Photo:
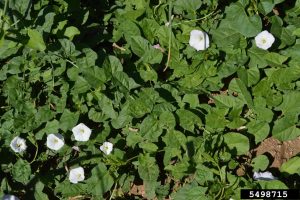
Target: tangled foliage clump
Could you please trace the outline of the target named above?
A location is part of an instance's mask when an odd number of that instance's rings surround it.
[[[51,199],[202,199],[240,199],[240,189],[290,189],[299,187],[300,157],[296,155],[277,169],[269,167],[272,161],[267,155],[254,155],[250,152],[266,138],[272,137],[282,141],[292,140],[300,136],[299,122],[300,104],[299,82],[300,74],[300,1],[268,0],[112,0],[93,1],[89,0],[0,0],[0,144],[0,189],[0,196],[40,200]],[[134,194],[131,188],[141,185],[143,193]]]

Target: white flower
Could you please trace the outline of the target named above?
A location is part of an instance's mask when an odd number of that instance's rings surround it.
[[[3,198],[3,200],[19,200],[19,198],[13,195],[4,195]]]
[[[208,48],[209,46],[209,38],[207,34],[207,33],[204,32],[199,30],[192,30],[190,33],[189,45],[196,49],[197,51],[202,50],[204,50]]]
[[[257,47],[265,50],[269,49],[271,47],[275,40],[274,36],[272,34],[265,30],[258,34],[255,38],[255,42]]]
[[[18,137],[16,137],[11,141],[10,146],[14,152],[19,153],[25,151],[27,147],[26,145],[26,141],[22,138],[17,136]]]
[[[82,167],[78,167],[70,170],[69,178],[70,182],[75,184],[79,182],[84,180],[85,178],[84,173],[84,169]]]
[[[253,179],[258,180],[276,180],[277,178],[273,176],[271,172],[265,171],[267,172],[254,172],[253,177]]]
[[[100,150],[106,154],[107,155],[108,155],[112,152],[113,148],[113,144],[109,142],[104,142],[102,146],[100,146]]]
[[[48,148],[49,148],[56,151],[62,148],[64,144],[64,139],[62,135],[60,134],[49,134],[47,137],[47,143],[46,143]]]
[[[73,135],[74,133],[75,140],[80,141],[88,141],[90,137],[91,133],[91,129],[84,124],[82,123],[79,124],[72,129]]]

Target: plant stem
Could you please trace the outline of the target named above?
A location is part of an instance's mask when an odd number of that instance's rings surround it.
[[[214,14],[220,11],[214,11],[200,18],[195,19],[191,20],[185,20],[179,23],[176,23],[172,25],[174,26],[179,25],[183,23],[188,23],[195,22],[205,19]]]
[[[111,200],[113,196],[115,190],[117,186],[117,182],[116,182],[111,194],[109,200]],[[118,180],[117,179],[117,181],[118,181]]]
[[[5,0],[4,8],[2,18],[4,18],[7,10],[8,5],[9,1],[10,0]],[[0,31],[2,31],[4,27],[4,19],[1,21],[1,30]]]
[[[169,29],[169,34],[168,49],[168,53],[167,62],[165,67],[163,71],[166,71],[167,67],[168,68],[171,56],[171,52],[172,36],[172,17],[173,19],[172,12],[172,0],[169,0],[169,23],[168,21],[169,25],[168,23]]]
[[[29,163],[31,164],[35,161],[38,153],[38,145],[34,144],[34,145],[36,148],[35,154],[33,160]]]

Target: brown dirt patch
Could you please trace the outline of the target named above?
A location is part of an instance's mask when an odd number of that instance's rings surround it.
[[[292,157],[296,155],[300,152],[300,137],[296,138],[297,139],[282,142],[272,137],[266,139],[256,148],[253,151],[256,156],[263,154],[265,154],[270,156],[274,159],[270,167],[273,168],[280,168],[281,165]]]
[[[137,196],[141,196],[141,197],[145,198],[145,186],[143,185],[137,185],[133,184],[129,193],[129,195]]]

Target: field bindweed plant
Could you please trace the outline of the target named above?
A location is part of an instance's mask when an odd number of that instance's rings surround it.
[[[0,199],[34,199],[38,200],[75,199],[170,199],[174,200],[191,199],[195,200],[240,199],[240,189],[276,189],[299,188],[300,157],[295,154],[276,169],[271,167],[273,159],[270,155],[256,155],[254,150],[267,138],[275,138],[281,142],[293,140],[300,136],[299,124],[300,104],[300,65],[300,1],[268,0],[245,0],[241,1],[219,0],[113,0],[109,1],[53,0],[0,0],[0,165]]]

